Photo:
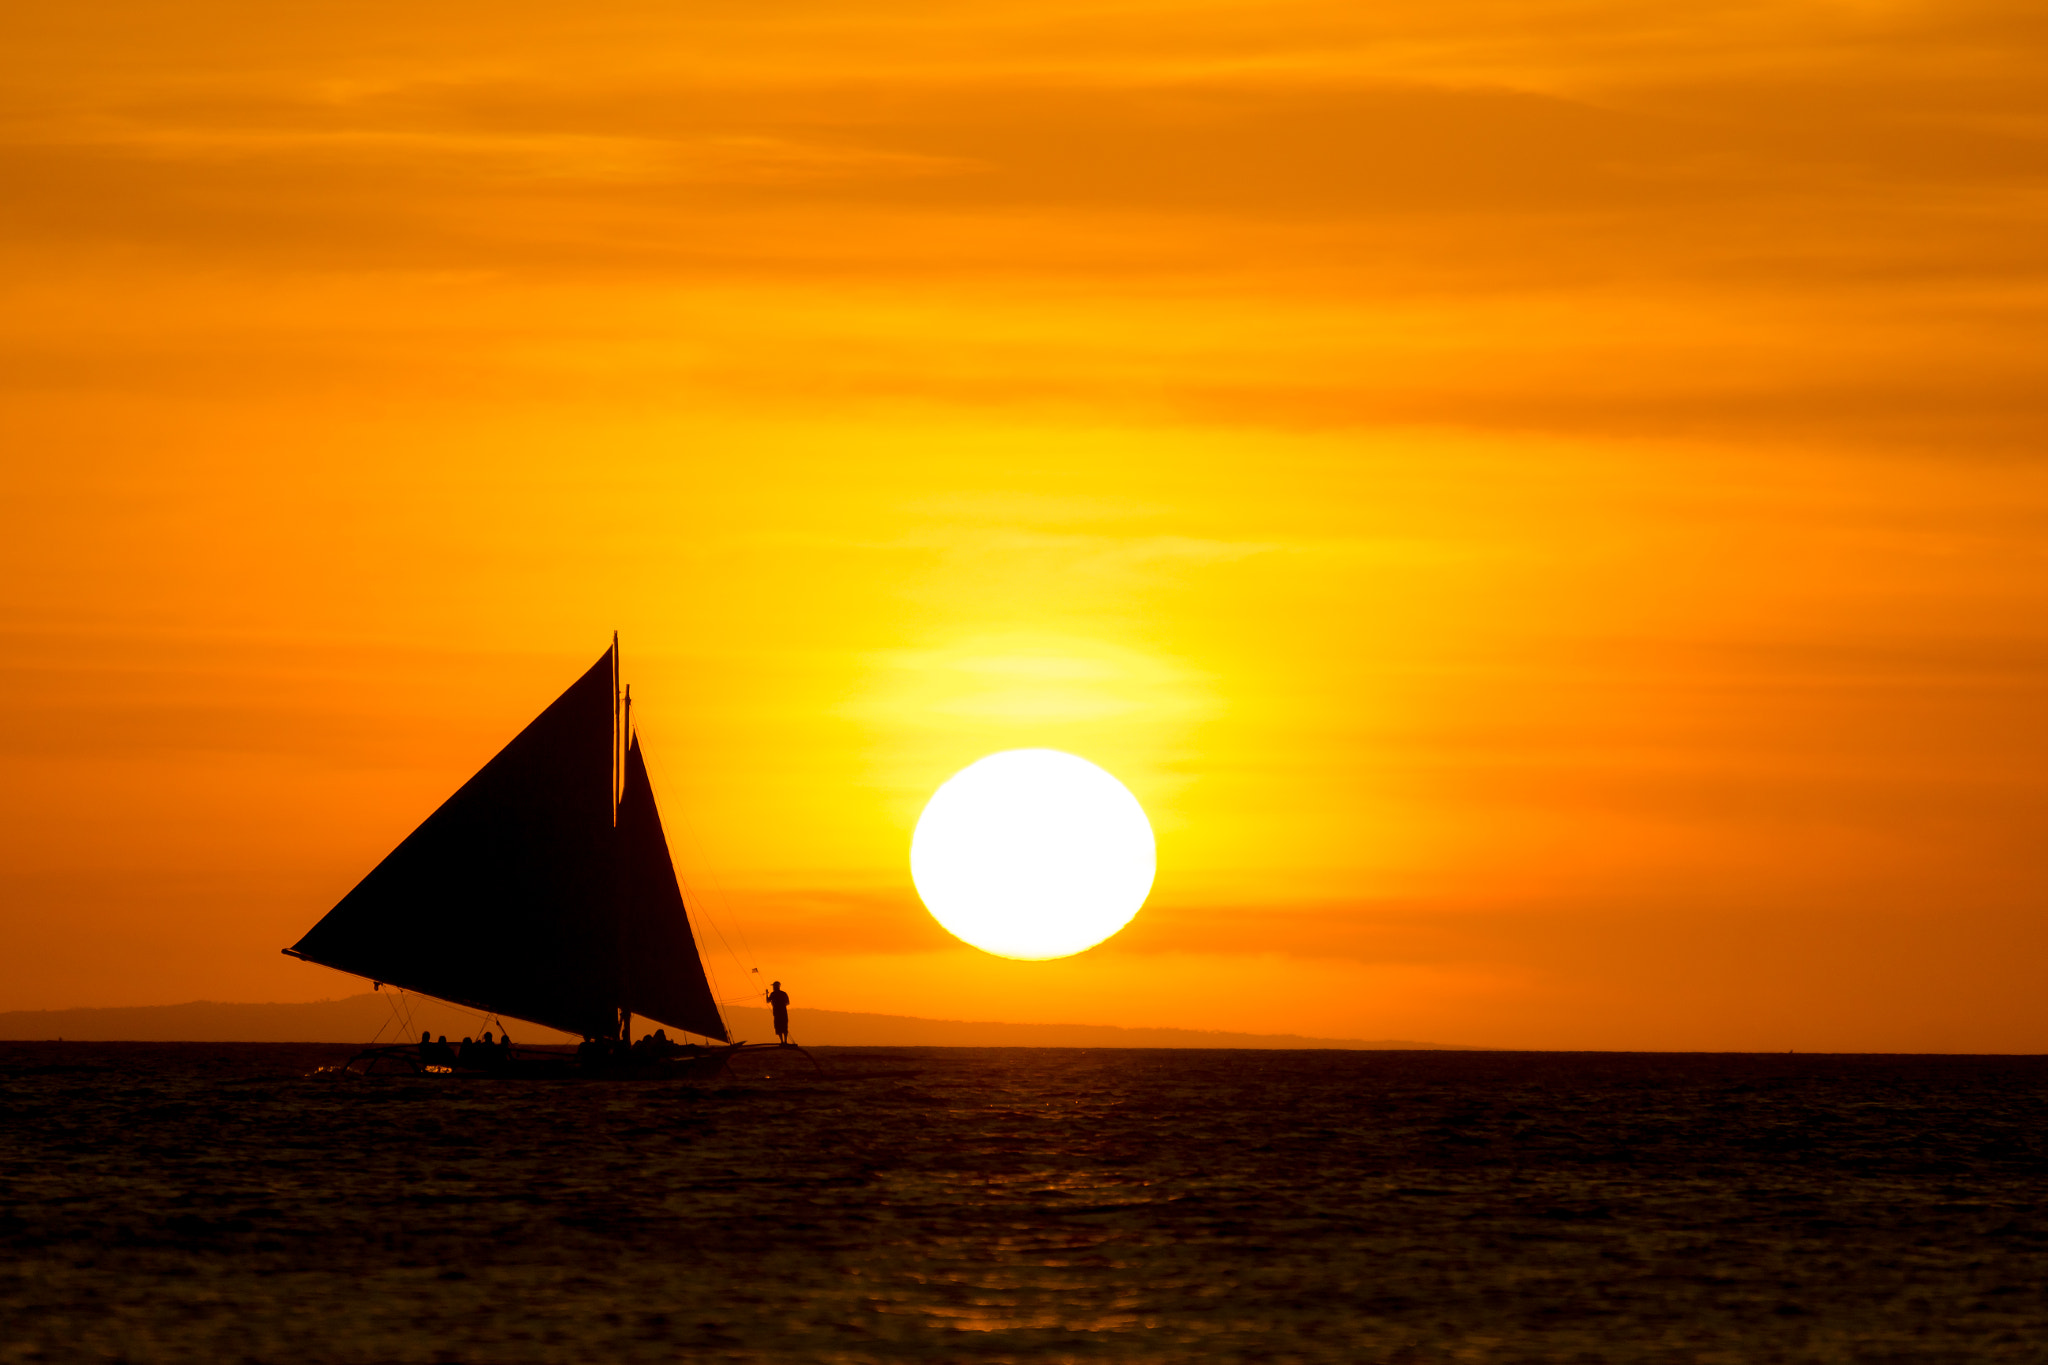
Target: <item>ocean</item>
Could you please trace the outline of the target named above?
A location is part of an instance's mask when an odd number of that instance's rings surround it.
[[[312,1074],[350,1052],[332,1045],[0,1043],[0,1361],[1589,1361],[2043,1361],[2048,1345],[2048,1058],[1003,1049],[816,1049],[817,1072],[798,1055],[757,1054],[719,1084],[336,1078]]]

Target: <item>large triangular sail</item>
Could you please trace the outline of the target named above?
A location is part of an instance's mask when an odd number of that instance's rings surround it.
[[[610,651],[385,858],[290,951],[297,956],[404,988],[583,1035],[614,1033],[616,909],[613,888],[613,745],[616,726],[614,653]]]
[[[714,998],[689,921],[637,737],[631,739],[625,758],[618,825],[623,1006],[632,1012],[674,1027],[723,1041],[729,1038]]]

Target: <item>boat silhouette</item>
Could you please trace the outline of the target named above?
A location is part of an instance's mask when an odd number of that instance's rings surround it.
[[[621,686],[617,635],[604,655],[391,852],[285,954],[504,1018],[540,1024],[585,1039],[573,1060],[558,1051],[496,1048],[483,1063],[457,1065],[428,1044],[368,1048],[348,1065],[356,1071],[691,1077],[715,1075],[738,1049],[718,1008],[690,922],[631,718],[630,690]],[[663,1048],[629,1047],[635,1014],[706,1040]]]

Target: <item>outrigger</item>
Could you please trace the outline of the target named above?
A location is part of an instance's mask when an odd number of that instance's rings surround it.
[[[817,1064],[807,1051],[793,1044],[673,1045],[673,1051],[650,1052],[639,1048],[619,1049],[614,1039],[593,1039],[576,1049],[505,1045],[490,1062],[466,1062],[438,1057],[430,1049],[443,1046],[429,1043],[376,1045],[365,1048],[336,1069],[362,1075],[395,1074],[461,1078],[659,1080],[706,1081],[721,1075],[734,1055],[743,1052],[797,1052],[816,1068]]]
[[[632,730],[630,689],[621,687],[617,634],[606,654],[403,841],[285,954],[498,1016],[532,1022],[583,1038],[573,1057],[561,1049],[502,1047],[487,1065],[459,1065],[436,1056],[432,1044],[370,1047],[349,1062],[351,1071],[407,1070],[419,1074],[703,1080],[717,1075],[741,1051],[799,1051],[794,1045],[734,1042],[713,996],[657,811],[638,735]],[[635,1014],[705,1040],[657,1048],[631,1044]]]

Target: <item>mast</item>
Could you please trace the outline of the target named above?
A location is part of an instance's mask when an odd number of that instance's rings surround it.
[[[623,794],[624,758],[625,745],[621,734],[620,699],[621,677],[618,633],[615,629],[610,652],[614,690],[614,707],[611,758],[613,823],[616,827],[618,806]]]
[[[614,728],[612,758],[614,775],[612,808],[614,829],[618,828],[625,794],[627,753],[631,742],[630,717],[630,685],[623,684],[620,664],[618,633],[614,630],[612,648],[614,691]],[[630,1006],[620,1004],[617,1015],[617,1038],[623,1046],[632,1044]],[[626,947],[622,941],[617,946],[622,953]]]
[[[623,701],[618,633],[614,630],[612,646],[614,692],[614,723],[612,757],[614,780],[612,791],[612,810],[614,831],[618,828],[625,789],[625,759],[628,740],[625,716],[629,703],[629,690],[625,690]],[[622,1045],[631,1045],[630,1013],[622,1004],[617,1011],[617,1038]],[[626,946],[623,940],[623,924],[615,924],[615,931],[620,937],[614,944],[615,954],[622,954]],[[619,887],[615,881],[614,890],[616,895]],[[623,980],[619,984],[623,995]]]

